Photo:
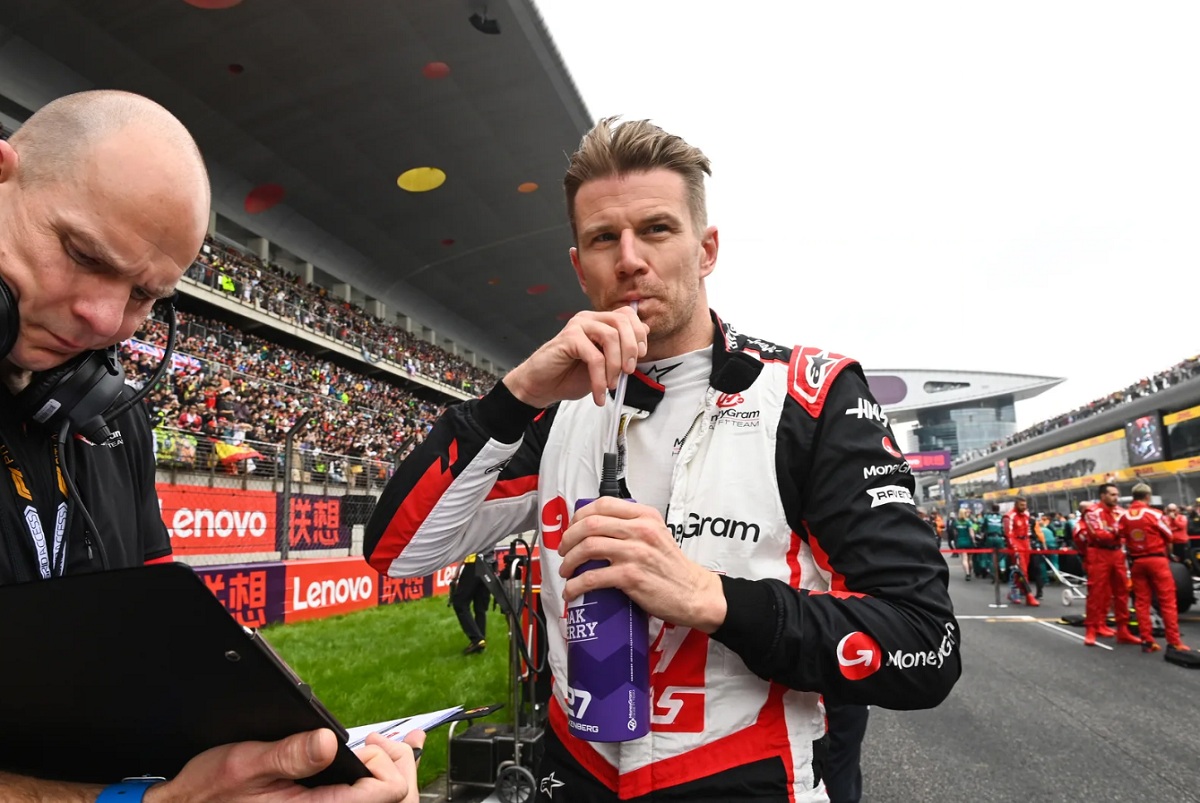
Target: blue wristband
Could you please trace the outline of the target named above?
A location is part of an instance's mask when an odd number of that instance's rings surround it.
[[[126,778],[119,783],[113,784],[103,789],[97,799],[95,803],[140,803],[149,788],[153,785],[165,781],[164,777],[146,777],[142,778]]]

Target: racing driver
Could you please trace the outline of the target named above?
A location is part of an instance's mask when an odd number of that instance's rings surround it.
[[[947,589],[948,567],[915,513],[912,475],[856,361],[814,346],[783,347],[742,333],[709,312],[705,279],[717,265],[718,231],[707,223],[703,185],[709,162],[697,148],[647,122],[605,119],[586,134],[564,180],[574,239],[570,260],[594,310],[580,313],[484,396],[450,408],[390,481],[368,525],[365,546],[370,565],[394,578],[423,575],[491,545],[507,534],[538,528],[542,542],[542,597],[547,614],[560,615],[569,601],[600,587],[619,587],[650,615],[650,734],[624,743],[590,743],[569,733],[566,713],[566,642],[558,627],[547,627],[554,692],[538,784],[538,801],[825,801],[825,789],[812,778],[812,743],[824,730],[820,693],[850,704],[906,709],[937,706],[960,676],[959,633]],[[597,497],[602,460],[616,430],[628,501],[605,497],[574,511],[577,500]],[[622,373],[631,375],[619,426],[607,397]],[[572,578],[577,566],[593,559],[611,563]]]

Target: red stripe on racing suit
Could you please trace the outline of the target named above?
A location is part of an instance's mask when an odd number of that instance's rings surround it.
[[[666,518],[687,558],[721,575],[728,606],[727,620],[697,651],[703,672],[692,666],[684,675],[702,677],[702,688],[664,700],[665,689],[654,688],[651,710],[658,720],[647,737],[627,743],[585,745],[612,769],[620,798],[670,782],[681,776],[667,768],[684,765],[720,786],[715,764],[693,760],[709,745],[757,725],[780,686],[790,790],[796,800],[812,800],[811,742],[825,731],[817,696],[824,691],[844,702],[907,709],[935,706],[947,695],[960,673],[957,627],[947,591],[948,569],[913,506],[914,483],[903,460],[884,447],[895,439],[857,364],[819,349],[792,351],[740,333],[714,320],[713,368],[703,410],[681,448]],[[509,534],[539,527],[548,547],[542,551],[544,610],[563,610],[557,542],[578,499],[594,497],[612,410],[596,408],[589,398],[553,406],[535,422],[538,411],[516,400],[501,382],[489,395],[450,408],[389,482],[367,527],[365,546],[371,566],[394,577],[428,574]],[[433,465],[448,482],[421,522],[402,512]],[[553,622],[548,638],[556,699],[565,685],[565,640]],[[632,377],[626,407],[652,414],[657,390]],[[517,496],[493,496],[498,481],[527,491]],[[719,394],[741,394],[736,409],[716,406]],[[665,685],[677,676],[677,667],[665,667],[658,675]],[[659,638],[662,622],[652,618],[651,643]],[[458,443],[457,460],[445,461],[451,442]],[[689,528],[687,522],[710,522],[710,527]]]

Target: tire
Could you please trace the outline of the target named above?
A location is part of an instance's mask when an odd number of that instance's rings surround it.
[[[1064,589],[1062,592],[1062,604],[1065,606],[1070,607],[1072,603],[1072,595],[1070,589]]]
[[[495,785],[495,793],[502,803],[527,803],[533,799],[536,788],[536,780],[530,770],[518,765],[512,764],[500,770]]]
[[[1179,613],[1187,612],[1195,604],[1196,600],[1192,577],[1187,567],[1183,563],[1171,562],[1170,568],[1175,585],[1177,609]]]

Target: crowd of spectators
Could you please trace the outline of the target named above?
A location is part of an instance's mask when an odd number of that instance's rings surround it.
[[[228,295],[231,299],[341,341],[360,351],[367,360],[387,359],[408,371],[471,393],[483,394],[495,383],[496,377],[437,346],[419,338],[400,327],[370,314],[359,305],[336,298],[327,289],[315,284],[304,284],[303,279],[275,264],[241,252],[209,237],[204,249],[185,275],[198,282]]]
[[[1021,442],[1026,441],[1136,400],[1159,392],[1196,376],[1200,374],[1200,358],[1191,357],[1151,377],[1144,378],[1124,389],[1116,391],[1069,412],[1039,423],[1013,434],[1007,438],[995,442],[985,449],[977,449],[959,454],[953,462],[957,465],[971,461]]]
[[[253,447],[263,458],[231,464],[230,471],[274,472],[281,465],[284,436],[306,409],[316,413],[298,439],[305,469],[342,481],[362,472],[364,466],[386,471],[423,438],[445,407],[421,399],[384,380],[364,376],[308,354],[284,348],[220,322],[178,312],[179,329],[175,370],[145,399],[153,423],[164,437],[182,434],[194,436],[195,453],[189,458],[180,453],[165,455],[166,459],[208,467],[215,442]],[[167,324],[152,318],[120,350],[130,384],[140,388],[160,362],[159,350],[167,343]]]

